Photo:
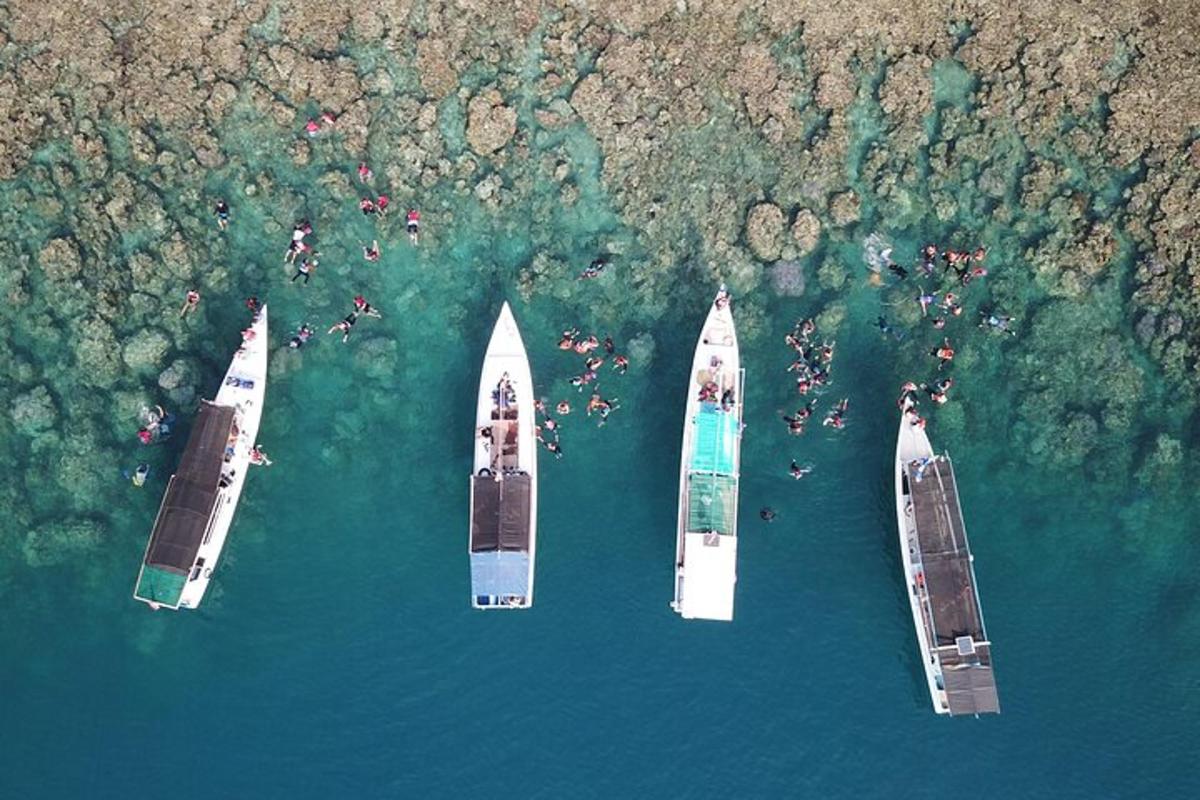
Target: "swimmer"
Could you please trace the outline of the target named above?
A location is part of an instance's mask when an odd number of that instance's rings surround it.
[[[1003,332],[1012,335],[1016,335],[1016,331],[1011,329],[1011,324],[1016,321],[1014,317],[1001,314],[999,315],[991,312],[979,311],[983,319],[979,324],[979,328]]]
[[[358,295],[354,298],[353,302],[356,313],[375,318],[381,318],[380,313],[368,303],[362,295]]]
[[[877,317],[876,324],[884,338],[886,338],[893,333],[893,329],[887,321],[886,318],[881,315]]]
[[[613,369],[617,371],[620,374],[625,374],[629,365],[629,361],[627,357],[623,355],[615,355],[613,362]]]
[[[229,223],[230,209],[228,205],[224,199],[219,199],[215,207],[214,212],[217,217],[217,224],[221,230],[227,229]]]
[[[937,301],[937,292],[929,293],[922,289],[920,294],[916,297],[917,301],[921,306],[923,316],[927,316],[927,311],[929,306]]]
[[[330,126],[335,126],[337,119],[336,115],[331,110],[324,110],[321,114],[321,120],[323,124]]]
[[[592,279],[599,276],[607,265],[607,260],[601,257],[593,260],[577,277],[577,279]]]
[[[591,396],[586,407],[586,412],[588,416],[591,416],[592,412],[601,408],[604,403],[600,394],[594,392]]]
[[[806,429],[806,420],[798,415],[795,416],[783,415],[782,419],[787,423],[789,434],[798,436],[804,434]]]
[[[898,276],[901,281],[908,277],[908,270],[898,264],[889,261],[887,267],[889,271]]]
[[[390,198],[386,195],[379,195],[376,201],[376,213],[382,219],[386,214],[387,209],[390,203]]]
[[[298,278],[303,277],[306,286],[312,273],[317,267],[317,259],[302,258],[296,268],[296,272],[292,277],[290,283],[294,283]]]
[[[261,445],[256,444],[250,449],[249,458],[250,463],[254,465],[271,466],[273,462],[261,448]]]
[[[562,335],[558,344],[558,348],[562,350],[571,350],[575,345],[575,339],[579,334],[579,329],[575,328],[571,328],[571,329],[563,331]]]
[[[557,435],[558,424],[557,421],[550,417],[546,417],[544,421],[544,426],[547,431],[553,432]]]
[[[361,162],[358,166],[358,176],[361,183],[367,183],[373,179],[373,172],[368,166],[366,162]]]
[[[306,134],[310,137],[315,137],[320,131],[320,124],[314,118],[309,118],[304,127]]]
[[[369,216],[376,213],[376,207],[374,202],[369,198],[362,198],[359,205],[360,209],[364,216]]]
[[[594,371],[604,364],[604,359],[597,357],[587,358],[585,365],[588,371]]]
[[[420,222],[420,213],[415,209],[410,208],[406,215],[406,226],[409,237],[412,244],[416,245],[418,241]]]
[[[978,263],[982,263],[986,255],[986,250],[982,247],[978,247],[973,254],[974,261]]]
[[[811,318],[806,318],[798,323],[794,332],[794,336],[801,342],[807,343],[810,337],[816,330],[816,326],[815,321]]]
[[[252,296],[246,299],[245,305],[250,312],[256,316],[260,308],[260,304],[258,299],[256,296]]]
[[[769,507],[763,507],[759,512],[761,520],[768,522],[772,522],[776,516],[776,512]]]
[[[607,335],[603,341],[603,346],[606,353],[610,355],[614,354],[615,348],[615,344],[611,336]]]
[[[556,406],[556,412],[559,416],[563,416],[567,415],[571,412],[571,408],[567,400],[561,400]]]
[[[954,383],[952,378],[947,378],[938,382],[932,386],[922,383],[919,388],[927,393],[935,403],[940,405],[948,402],[948,392]]]
[[[185,301],[180,310],[179,316],[184,317],[196,308],[200,300],[200,293],[194,289],[188,291],[185,297]]]
[[[827,415],[822,424],[838,430],[844,428],[845,422],[845,416],[848,411],[849,403],[848,397],[840,401]]]
[[[368,248],[364,243],[362,247],[364,259],[370,262],[377,262],[380,257],[380,250],[377,240],[373,240],[371,247]]]
[[[332,334],[338,331],[343,332],[343,343],[347,342],[350,336],[352,328],[357,320],[358,312],[353,312],[339,322],[332,326],[326,334]]]
[[[304,345],[313,335],[313,330],[307,324],[303,324],[289,342],[289,347],[293,349],[298,349]]]
[[[550,452],[554,454],[557,459],[562,459],[563,453],[559,441],[557,439],[546,442],[546,449]]]
[[[812,473],[814,467],[811,465],[800,466],[797,461],[793,459],[789,468],[789,472],[794,479],[799,480]]]
[[[954,358],[955,352],[951,346],[949,339],[945,339],[942,346],[933,349],[930,354],[939,359],[938,370],[940,370]]]
[[[946,323],[946,319],[940,316],[938,317],[932,318],[931,323],[934,328],[939,330],[944,329]]]

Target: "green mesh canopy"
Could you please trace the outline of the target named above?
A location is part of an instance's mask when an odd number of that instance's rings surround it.
[[[692,474],[688,476],[688,532],[716,531],[721,534],[731,534],[734,530],[736,507],[736,478],[718,475]]]
[[[714,472],[732,475],[735,471],[734,457],[738,428],[738,420],[734,414],[723,411],[711,404],[705,404],[697,414],[693,423],[695,427],[692,450],[692,457],[689,469],[696,472]]]
[[[143,570],[135,592],[136,597],[170,606],[177,606],[188,575],[152,566],[146,565]]]

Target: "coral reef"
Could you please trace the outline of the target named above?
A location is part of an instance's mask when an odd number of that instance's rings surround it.
[[[1128,465],[1148,484],[1181,465],[1177,446],[1194,411],[1189,397],[1200,387],[1200,113],[1194,8],[1183,2],[974,2],[807,4],[645,2],[490,4],[469,0],[356,7],[336,3],[50,4],[14,0],[0,8],[0,174],[4,230],[21,233],[0,243],[0,286],[13,310],[0,330],[9,352],[0,397],[10,409],[0,447],[10,462],[27,465],[36,447],[44,463],[4,497],[5,507],[33,507],[32,487],[89,486],[90,451],[111,454],[126,446],[130,407],[165,398],[185,411],[228,354],[228,342],[210,335],[238,324],[210,298],[243,298],[281,270],[278,253],[234,251],[220,241],[209,210],[220,195],[234,205],[234,222],[279,241],[301,216],[343,254],[397,223],[394,214],[374,231],[336,204],[359,193],[352,166],[367,159],[378,173],[368,188],[426,208],[425,253],[452,247],[455,229],[487,230],[488,251],[453,250],[455,257],[518,287],[522,297],[578,307],[577,266],[604,252],[615,266],[589,285],[588,313],[627,320],[641,334],[629,344],[635,370],[653,358],[656,328],[681,291],[705,296],[722,279],[736,292],[746,341],[769,332],[768,304],[794,297],[831,333],[874,300],[853,247],[878,230],[907,258],[924,240],[985,242],[991,251],[987,303],[1019,315],[1027,335],[1006,376],[1013,397],[1007,416],[1050,468],[1095,464],[1107,433],[1155,442]],[[100,538],[96,523],[73,522],[14,537],[39,565]],[[401,369],[403,348],[381,333],[363,337],[353,362],[382,393]],[[326,259],[311,286],[291,286],[331,320],[345,302],[323,279],[352,274],[343,257]],[[99,488],[90,501],[77,491],[71,507],[102,519],[112,491]],[[478,290],[463,278],[446,318],[463,319]],[[285,379],[301,372],[299,352],[278,350],[271,365]],[[912,303],[887,297],[900,324],[921,324]],[[206,298],[187,319],[176,315],[184,291],[195,288]],[[302,125],[323,111],[337,120],[306,137]],[[1163,381],[1152,408],[1146,385]]]

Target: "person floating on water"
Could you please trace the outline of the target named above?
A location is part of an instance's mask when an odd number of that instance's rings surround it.
[[[188,291],[185,297],[185,301],[180,310],[179,317],[184,317],[196,308],[200,300],[201,296],[199,292],[193,289]]]
[[[406,226],[409,237],[412,244],[416,245],[418,241],[420,222],[420,212],[413,208],[407,210],[406,219]]]
[[[570,414],[571,410],[570,404],[567,400],[563,400],[556,404],[556,413],[560,416],[564,416]]]
[[[301,259],[299,263],[296,267],[296,272],[292,277],[290,282],[293,283],[300,277],[304,277],[304,283],[306,286],[312,273],[317,268],[318,262],[316,258],[310,259],[306,257]]]
[[[574,347],[575,339],[580,333],[579,328],[573,328],[563,331],[557,347],[562,350],[570,350]]]
[[[1012,323],[1017,320],[1013,317],[992,312],[980,311],[981,318],[983,318],[978,327],[992,331],[996,331],[1005,333],[1016,336],[1016,331],[1011,328]]]
[[[599,357],[591,357],[585,360],[585,366],[588,371],[595,371],[601,366],[602,366],[605,360]]]
[[[629,361],[627,357],[623,355],[615,355],[613,361],[613,369],[617,371],[620,374],[625,374],[629,365]]]
[[[922,383],[919,388],[927,393],[932,400],[939,405],[946,403],[948,400],[948,392],[954,383],[952,378],[946,378],[932,385]]]
[[[358,175],[360,183],[369,183],[373,178],[373,172],[368,166],[366,162],[361,162],[358,166]]]
[[[776,513],[771,507],[763,507],[759,513],[761,519],[766,522],[770,523],[775,519]]]
[[[373,240],[371,246],[368,248],[364,243],[362,247],[364,259],[370,262],[378,262],[380,258],[380,249],[377,240]]]
[[[926,292],[923,288],[920,293],[916,298],[921,307],[923,316],[927,316],[928,306],[937,302],[937,292]]]
[[[230,213],[230,209],[227,203],[224,199],[219,199],[214,209],[214,212],[217,218],[217,224],[221,230],[227,229],[229,223]]]
[[[357,321],[358,316],[358,312],[356,311],[350,314],[341,321],[333,325],[326,334],[332,334],[339,331],[343,334],[342,342],[346,343],[350,337],[352,328]]]
[[[848,411],[849,402],[848,398],[842,400],[832,409],[829,412],[823,421],[824,426],[832,427],[836,430],[844,429],[845,421],[845,416]]]
[[[588,267],[584,269],[576,279],[592,279],[598,277],[603,271],[607,265],[607,260],[601,256],[592,261]]]
[[[253,465],[271,466],[273,462],[262,449],[260,444],[255,444],[251,449],[249,455],[249,462]]]
[[[294,227],[291,241],[285,255],[285,263],[293,261],[299,253],[306,252],[310,249],[303,241],[305,236],[312,233],[312,228],[310,224],[307,220],[301,220]]]
[[[289,347],[293,349],[298,349],[304,345],[310,339],[313,334],[311,327],[306,324],[302,324],[298,330],[295,336],[293,336],[289,342]]]
[[[376,206],[373,200],[369,198],[362,198],[359,205],[361,213],[365,216],[369,216],[376,213]]]
[[[377,318],[381,316],[379,312],[365,300],[362,294],[355,296],[353,302],[356,313],[367,316]]]
[[[953,360],[955,353],[947,337],[940,347],[935,348],[931,351],[931,355],[939,359],[938,369],[939,371]]]
[[[802,466],[793,458],[789,468],[789,472],[794,479],[799,480],[812,473],[814,467],[810,464]]]
[[[132,484],[139,488],[143,486],[150,472],[150,465],[145,463],[141,463],[136,468],[131,477]]]

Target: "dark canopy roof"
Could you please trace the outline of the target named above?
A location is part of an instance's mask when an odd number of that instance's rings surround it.
[[[216,498],[224,460],[224,454],[233,422],[234,408],[204,403],[201,407],[177,470],[168,487],[152,535],[146,558],[146,564],[184,571],[191,569],[203,539]]]
[[[472,477],[471,487],[473,503],[470,546],[471,552],[506,551],[525,551],[529,548],[531,505],[531,477],[525,473],[511,473],[498,480],[491,475]]]
[[[956,668],[944,668],[943,674],[950,715],[993,713],[999,712],[998,698],[993,670],[989,666],[974,665]]]

